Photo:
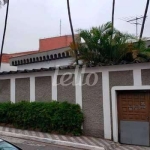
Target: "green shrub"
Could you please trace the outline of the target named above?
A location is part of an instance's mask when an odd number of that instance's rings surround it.
[[[33,129],[31,130],[37,129],[41,131],[48,132],[55,131],[53,132],[58,132],[62,134],[68,134],[79,135],[82,133],[81,126],[83,122],[83,114],[81,110],[79,105],[73,104],[71,104],[67,102],[57,102],[55,101],[42,103],[44,102],[31,102],[33,103],[23,101],[15,104],[7,103],[0,103],[0,123],[12,124],[14,126],[18,128],[27,129]]]

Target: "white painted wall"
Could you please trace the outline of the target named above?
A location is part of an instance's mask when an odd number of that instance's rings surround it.
[[[72,69],[68,70],[63,70],[56,72],[56,74],[52,71],[28,73],[22,74],[18,74],[2,75],[1,74],[0,79],[11,79],[11,101],[15,103],[15,78],[23,78],[30,77],[30,81],[33,83],[30,83],[30,88],[34,88],[33,86],[34,82],[34,78],[40,76],[52,76],[52,80],[53,84],[52,89],[52,98],[53,100],[57,100],[57,86],[54,85],[57,83],[57,75],[62,75],[67,72],[75,74],[75,82],[79,84],[76,85],[76,103],[78,103],[82,108],[82,88],[80,85],[82,82],[82,75],[85,73],[101,72],[102,72],[103,93],[103,97],[104,121],[104,135],[106,139],[111,139],[111,123],[110,108],[109,81],[109,71],[114,71],[133,70],[134,84],[133,86],[115,87],[113,87],[111,91],[112,101],[112,105],[113,125],[113,137],[115,142],[119,141],[118,140],[118,121],[117,114],[116,91],[119,90],[131,90],[136,89],[134,90],[146,89],[150,89],[150,86],[142,86],[141,79],[141,70],[144,69],[150,69],[150,63],[142,63],[140,64],[118,65],[114,66],[105,66],[101,67],[85,68],[84,69],[79,71],[79,75],[75,70]],[[36,95],[32,94],[34,95],[30,95],[31,101],[34,101],[34,96]],[[32,93],[34,93],[34,89],[31,89]],[[40,65],[40,68],[45,68],[44,66],[42,67]],[[32,66],[30,69],[32,68],[33,70]],[[38,65],[37,68],[39,67]]]
[[[33,63],[29,64],[21,65],[18,66],[18,70],[23,70],[27,69],[30,70],[35,69],[46,68],[60,66],[67,66],[73,63],[74,63],[74,58],[70,57],[68,58],[59,59],[50,61],[43,62]]]
[[[10,66],[10,64],[8,63],[2,63],[1,66],[0,72],[7,71],[16,71],[17,69],[18,68],[14,66]]]

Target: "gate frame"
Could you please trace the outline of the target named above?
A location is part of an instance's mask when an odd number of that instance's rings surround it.
[[[112,109],[112,124],[113,140],[114,142],[118,142],[119,141],[118,138],[118,115],[117,100],[117,91],[119,91],[126,90],[124,91],[133,90],[138,90],[136,91],[141,90],[150,90],[150,86],[114,86],[113,88],[112,86],[111,93]]]

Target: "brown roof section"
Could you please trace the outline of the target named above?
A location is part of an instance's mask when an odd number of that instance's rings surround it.
[[[2,62],[5,63],[9,63],[9,59],[13,57],[15,57],[25,55],[36,53],[39,51],[28,51],[26,52],[21,52],[9,54],[3,54],[2,57]]]
[[[67,35],[65,36],[55,37],[43,39],[40,39],[40,43],[38,44],[40,44],[39,51],[46,51],[50,50],[57,49],[64,47],[68,47],[72,41],[72,36],[71,35]]]

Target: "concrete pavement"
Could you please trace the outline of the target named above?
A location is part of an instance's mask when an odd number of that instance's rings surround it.
[[[78,149],[81,148],[79,149],[96,150],[133,150],[150,150],[150,148],[148,147],[133,146],[125,145],[120,145],[119,143],[115,143],[111,141],[98,138],[83,136],[78,137],[70,136],[58,135],[46,133],[31,131],[23,130],[12,128],[4,127],[0,127],[0,136],[14,137],[16,138],[28,140],[32,140],[38,142],[42,142],[44,143],[57,145],[70,147]]]
[[[60,146],[50,144],[39,142],[28,140],[21,139],[9,137],[3,136],[1,136],[1,138],[19,147],[23,150],[77,150],[76,148],[72,148],[68,147]],[[79,149],[82,150],[84,149]]]

